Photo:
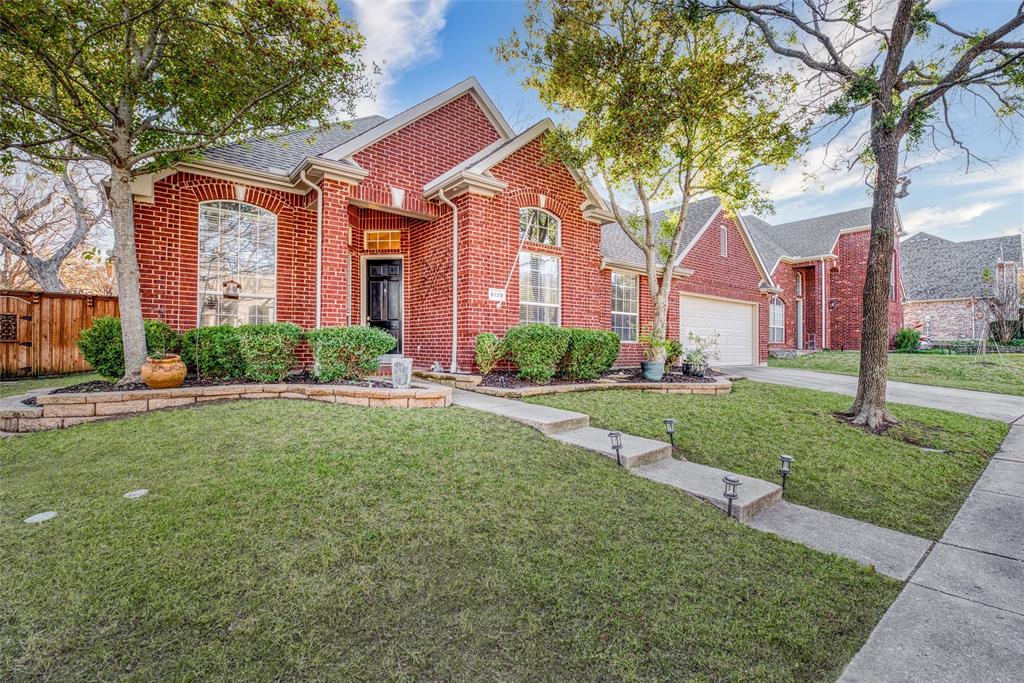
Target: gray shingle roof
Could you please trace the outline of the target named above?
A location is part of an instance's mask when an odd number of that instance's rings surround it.
[[[755,216],[743,216],[743,220],[749,231],[757,249],[769,271],[773,271],[779,259],[785,257],[797,259],[808,258],[830,254],[841,231],[870,225],[871,206],[777,225],[772,225]]]
[[[954,299],[977,297],[983,294],[981,280],[984,268],[992,268],[1001,260],[1022,262],[1022,238],[1018,235],[959,242],[953,242],[934,235],[921,232],[903,241],[900,246],[901,277],[908,300]]]
[[[320,155],[388,120],[380,116],[369,116],[334,124],[323,130],[309,129],[294,131],[272,138],[256,138],[241,142],[209,149],[204,154],[205,159],[265,172],[287,175],[307,157]]]
[[[606,259],[643,268],[647,267],[643,251],[633,243],[617,223],[609,223],[602,226],[601,256]],[[683,229],[681,244],[684,249],[719,208],[720,202],[715,196],[690,203]],[[656,212],[651,216],[656,224],[661,222],[669,211],[677,211],[679,207]]]

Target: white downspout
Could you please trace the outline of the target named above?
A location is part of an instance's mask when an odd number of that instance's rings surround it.
[[[316,192],[317,198],[316,248],[315,291],[315,329],[321,328],[322,275],[322,220],[323,198],[321,187],[308,180],[304,169],[299,174],[300,180],[307,186]]]
[[[826,347],[826,300],[826,294],[825,290],[826,286],[825,269],[825,260],[823,256],[821,259],[821,340],[820,349],[825,351]]]
[[[458,340],[457,332],[458,310],[458,239],[459,217],[458,207],[445,196],[444,189],[439,189],[438,196],[441,201],[452,209],[452,328],[450,372],[455,373],[458,369],[457,362]]]

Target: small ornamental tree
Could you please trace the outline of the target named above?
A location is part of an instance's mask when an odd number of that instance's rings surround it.
[[[213,144],[322,121],[338,106],[351,110],[354,100],[366,91],[362,65],[357,56],[364,42],[352,23],[340,19],[333,4],[314,0],[242,0],[203,2],[188,0],[10,0],[0,3],[0,147],[9,165],[16,152],[42,162],[92,161],[109,168],[109,207],[115,240],[114,265],[120,302],[126,383],[136,379],[146,356],[133,225],[132,177],[169,167],[181,159],[194,157]]]
[[[768,207],[753,174],[762,165],[781,167],[796,154],[803,135],[779,110],[792,94],[796,81],[787,75],[767,70],[760,42],[727,32],[716,18],[704,16],[690,7],[692,3],[657,0],[532,0],[523,26],[495,49],[500,59],[528,70],[525,81],[551,110],[564,114],[566,121],[548,141],[551,153],[602,179],[616,220],[633,243],[643,252],[653,315],[650,337],[655,360],[664,360],[669,300],[676,261],[683,248],[683,231],[689,201],[702,195],[716,194],[729,209]],[[656,202],[681,202],[681,208],[658,223],[654,219]]]
[[[984,295],[981,300],[989,312],[991,336],[997,343],[1006,345],[1017,335],[1021,322],[1021,313],[1024,306],[1024,290],[1021,285],[1016,264],[1012,262],[1004,262],[997,265],[995,270],[984,268],[982,275],[982,286]]]

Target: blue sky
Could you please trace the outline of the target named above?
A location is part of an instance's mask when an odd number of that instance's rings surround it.
[[[520,23],[525,12],[523,3],[510,0],[339,0],[342,14],[355,18],[368,41],[366,58],[381,65],[376,99],[361,103],[358,113],[392,115],[471,75],[478,79],[517,132],[549,114],[532,93],[520,85],[521,74],[511,73],[494,59],[490,48]],[[930,147],[916,155],[913,163],[921,164],[911,175],[910,197],[900,201],[899,208],[908,231],[926,230],[955,241],[1017,233],[1024,225],[1024,146],[1000,130],[984,108],[971,105],[960,110],[963,137],[979,155],[992,162],[994,169],[974,163],[965,176],[963,156],[935,154]],[[764,174],[763,180],[771,190],[777,212],[767,220],[781,222],[868,205],[871,200],[859,171],[832,170],[836,158],[825,153],[825,135],[813,138],[800,163],[795,163],[784,171]],[[940,0],[934,3],[942,19],[960,28],[995,26],[1011,15],[1019,0]],[[1024,135],[1024,126],[1018,118],[1014,128]]]

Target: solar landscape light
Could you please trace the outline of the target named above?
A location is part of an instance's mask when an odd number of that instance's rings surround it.
[[[676,421],[670,418],[663,420],[665,425],[667,434],[670,440],[671,445],[674,449],[675,445],[674,443],[675,427]]]
[[[787,479],[791,471],[791,466],[795,459],[791,456],[783,454],[779,456],[779,458],[781,465],[779,472],[782,479],[782,489],[785,491]]]
[[[727,516],[732,518],[733,501],[738,497],[737,488],[741,483],[740,479],[734,475],[727,474],[721,479],[725,484],[724,496],[727,500]]]
[[[617,465],[620,467],[622,466],[621,456],[622,440],[621,441],[622,433],[620,432],[615,431],[607,433],[611,442],[611,446],[616,454]]]

